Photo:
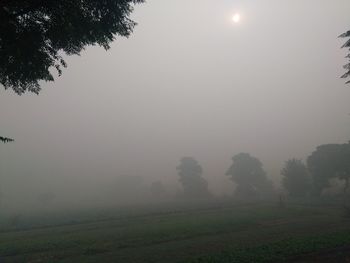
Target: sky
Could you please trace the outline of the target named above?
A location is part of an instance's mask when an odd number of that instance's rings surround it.
[[[138,24],[129,39],[116,38],[107,52],[102,47],[89,47],[79,56],[66,57],[68,67],[55,82],[43,83],[40,95],[26,94],[18,97],[11,91],[0,90],[0,135],[13,137],[16,142],[0,146],[0,174],[2,191],[11,196],[53,189],[92,191],[98,192],[100,183],[112,181],[117,175],[135,175],[144,177],[148,183],[160,179],[166,184],[178,182],[176,168],[182,156],[193,156],[201,164],[210,189],[219,194],[232,192],[233,185],[224,174],[231,164],[232,156],[241,152],[247,152],[260,159],[269,175],[278,184],[283,163],[290,158],[306,159],[318,145],[330,143],[345,143],[350,140],[350,86],[341,78],[346,51],[340,48],[344,40],[336,37],[350,29],[350,2],[346,0],[292,0],[246,0],[148,0],[145,4],[137,5],[132,17]],[[232,16],[238,13],[241,17],[240,23],[233,23]]]

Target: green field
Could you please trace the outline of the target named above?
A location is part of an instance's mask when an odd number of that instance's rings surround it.
[[[291,205],[282,208],[275,204],[216,204],[207,205],[167,206],[150,207],[121,213],[112,213],[108,216],[96,218],[85,216],[84,220],[73,222],[63,222],[57,225],[35,226],[3,230],[0,234],[0,262],[87,262],[224,262],[303,262],[303,256],[310,257],[310,253],[334,249],[338,249],[350,246],[350,220],[344,217],[342,209],[336,207]]]

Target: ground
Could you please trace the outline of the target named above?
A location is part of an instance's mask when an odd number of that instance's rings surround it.
[[[312,206],[287,204],[284,208],[274,203],[239,204],[226,202],[195,206],[168,206],[143,210],[138,212],[111,215],[94,219],[67,222],[56,225],[21,227],[14,229],[4,229],[0,234],[0,263],[15,262],[52,262],[73,263],[106,262],[156,263],[161,262],[292,262],[298,263],[311,262],[350,262],[350,221],[338,206]]]

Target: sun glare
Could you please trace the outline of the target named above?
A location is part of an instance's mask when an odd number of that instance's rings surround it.
[[[241,15],[239,13],[235,13],[232,17],[232,21],[235,23],[239,23],[241,20]]]

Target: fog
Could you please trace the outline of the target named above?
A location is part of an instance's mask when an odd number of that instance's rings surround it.
[[[318,145],[330,143],[345,143],[349,141],[350,127],[350,90],[339,77],[343,74],[345,50],[339,49],[345,40],[336,37],[349,29],[350,19],[348,13],[350,2],[346,0],[331,1],[327,0],[293,1],[270,0],[266,1],[202,0],[151,0],[136,7],[132,17],[138,24],[129,39],[118,38],[107,53],[102,47],[89,47],[79,56],[66,57],[68,68],[53,83],[42,83],[42,91],[39,96],[28,94],[17,96],[11,91],[0,90],[0,132],[15,139],[14,143],[0,145],[0,187],[3,194],[3,205],[22,209],[37,203],[39,194],[54,193],[56,201],[63,205],[104,204],[153,201],[149,189],[152,183],[161,180],[168,196],[176,196],[182,189],[176,168],[183,156],[193,156],[203,168],[203,176],[208,182],[209,189],[215,196],[231,195],[235,185],[225,174],[232,163],[231,157],[244,151],[260,159],[268,175],[279,189],[280,170],[288,158],[304,159],[313,152]],[[122,189],[120,177],[137,177],[142,188]],[[234,24],[231,18],[236,11],[242,15],[240,23]],[[133,195],[122,195],[123,190]]]

